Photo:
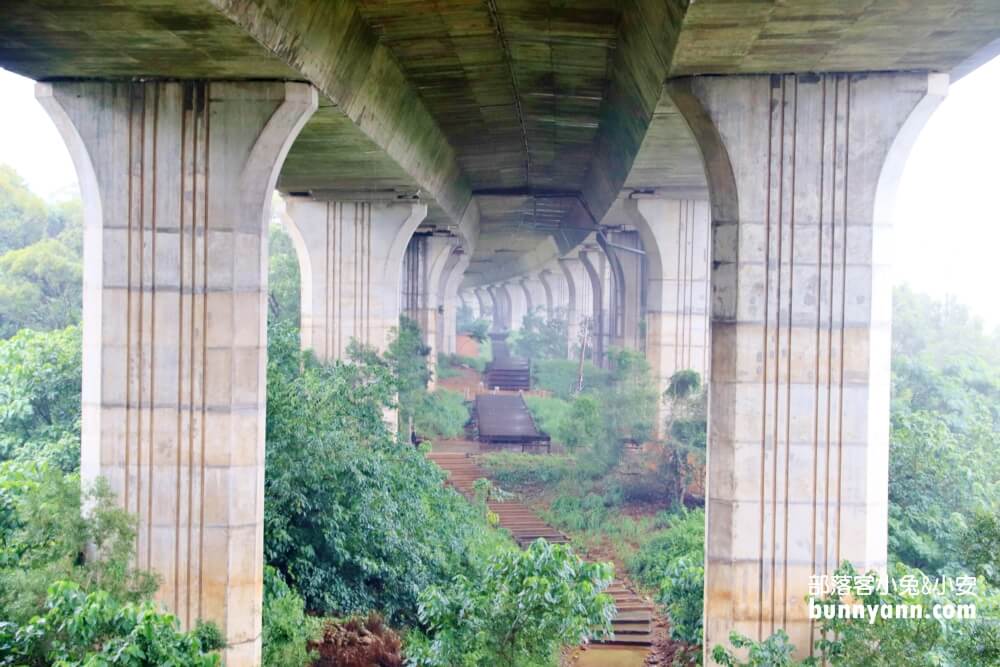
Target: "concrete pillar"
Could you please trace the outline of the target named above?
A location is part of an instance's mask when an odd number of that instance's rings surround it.
[[[603,252],[598,246],[585,246],[579,251],[579,256],[590,284],[592,299],[592,314],[593,360],[596,365],[603,366],[605,361],[605,353],[609,342],[607,302],[608,286],[606,259]]]
[[[602,246],[608,261],[610,279],[610,292],[608,300],[608,325],[610,343],[615,346],[636,350],[640,350],[640,320],[642,316],[645,287],[644,256],[641,241],[637,232],[633,230],[606,232],[606,240]]]
[[[122,505],[137,518],[136,566],[156,572],[162,582],[156,596],[189,629],[202,617],[218,624],[229,644],[224,656],[228,665],[259,665],[263,566],[263,496],[266,372],[267,223],[274,182],[291,143],[317,104],[316,92],[307,84],[274,82],[89,82],[38,83],[36,94],[66,141],[79,176],[84,206],[82,449],[81,475],[86,482],[104,476]]]
[[[546,317],[549,318],[557,317],[560,309],[565,309],[565,284],[561,271],[554,271],[551,269],[547,268],[538,273],[538,280],[544,293],[546,311]]]
[[[444,306],[441,296],[441,283],[445,268],[459,240],[449,236],[432,236],[427,239],[427,269],[423,274],[424,283],[421,289],[422,297],[419,309],[416,314],[416,320],[424,339],[424,345],[430,348],[427,358],[427,366],[431,373],[431,379],[426,388],[435,389],[437,374],[437,356],[441,348],[437,335],[443,330]]]
[[[696,371],[707,382],[709,338],[709,277],[710,209],[708,201],[651,199],[631,199],[621,203],[638,229],[646,254],[647,275],[646,334],[645,349],[660,395],[668,388],[673,373],[687,369]],[[661,400],[657,428],[659,433],[666,419],[665,402]]]
[[[575,358],[579,352],[574,352],[574,348],[579,348],[581,332],[581,326],[584,320],[592,318],[593,308],[592,292],[589,278],[577,254],[557,259],[566,287],[567,302],[566,311],[568,345],[570,358]]]
[[[528,301],[526,293],[524,289],[518,280],[512,280],[500,285],[510,305],[509,316],[509,327],[510,331],[522,329],[523,319],[528,310]]]
[[[501,284],[495,284],[487,288],[493,303],[493,331],[510,331],[512,328],[512,314],[513,306],[510,295],[505,287]]]
[[[529,275],[520,279],[520,283],[525,295],[527,303],[527,311],[543,318],[547,318],[550,307],[548,300],[548,296],[538,276],[539,275]]]
[[[725,642],[731,629],[758,638],[783,627],[804,656],[817,636],[804,603],[810,575],[829,573],[846,560],[862,571],[885,568],[887,545],[887,486],[891,283],[888,273],[889,217],[896,180],[912,138],[948,86],[943,74],[847,74],[692,78],[669,84],[671,94],[697,138],[706,161],[712,204],[713,246],[709,440],[705,647]]]
[[[385,350],[389,342],[391,329],[398,326],[401,303],[401,282],[403,257],[411,237],[425,216],[427,208],[424,204],[347,201],[318,201],[303,197],[286,197],[288,230],[299,258],[302,287],[301,341],[304,349],[311,349],[322,360],[343,359],[352,339],[381,351]]]
[[[494,301],[493,294],[487,286],[480,286],[473,289],[479,308],[479,318],[488,319],[491,323],[491,329],[496,327],[496,306]]]
[[[459,286],[470,263],[471,259],[470,255],[454,251],[449,257],[439,287],[439,300],[442,310],[442,319],[438,337],[440,350],[447,354],[455,354],[457,350],[456,340],[457,330],[457,313],[461,300],[459,296]]]

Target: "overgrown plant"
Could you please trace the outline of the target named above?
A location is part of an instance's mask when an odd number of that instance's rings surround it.
[[[153,602],[121,604],[105,591],[86,593],[76,584],[69,582],[55,582],[49,589],[44,612],[23,623],[0,622],[0,667],[37,667],[83,665],[89,666],[154,667],[173,665],[188,667],[214,667],[220,664],[219,656],[214,652],[221,647],[221,634],[210,626],[203,625],[193,632],[181,632],[175,616],[160,612]]]
[[[553,665],[560,649],[608,634],[615,610],[612,598],[604,592],[613,580],[611,564],[584,562],[565,545],[553,545],[539,539],[525,551],[509,550],[493,556],[477,580],[459,575],[449,585],[432,587],[420,595],[420,619],[427,630],[425,634],[414,633],[406,650],[413,664],[425,667],[546,667]]]
[[[555,315],[546,317],[543,309],[537,308],[532,311],[526,313],[522,321],[522,325],[515,338],[513,349],[516,355],[534,361],[544,359],[566,359],[568,351],[568,327],[565,319]]]

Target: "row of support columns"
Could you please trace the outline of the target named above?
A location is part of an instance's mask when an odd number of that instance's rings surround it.
[[[647,258],[640,272],[625,259],[627,239],[614,235],[579,249],[530,277],[474,290],[480,313],[492,313],[495,326],[518,326],[528,306],[565,313],[573,332],[585,321],[598,321],[594,346],[637,343],[627,316],[640,303],[646,352],[661,384],[678,368],[710,369],[705,642],[724,644],[731,629],[760,639],[783,627],[800,648],[817,638],[803,605],[810,575],[829,573],[847,559],[860,569],[883,568],[886,562],[890,282],[887,275],[890,205],[903,158],[918,128],[947,88],[946,78],[911,73],[691,78],[670,83],[669,93],[692,129],[705,160],[711,203],[652,200],[621,201]],[[84,263],[82,475],[86,481],[103,476],[137,521],[136,563],[161,577],[157,598],[189,627],[200,617],[218,622],[228,644],[227,665],[259,665],[262,594],[268,211],[277,174],[292,141],[317,105],[316,92],[306,84],[278,82],[64,82],[39,84],[38,96],[65,138],[79,175],[84,206]],[[352,338],[383,350],[406,297],[428,324],[428,345],[447,351],[461,277],[468,260],[444,237],[426,249],[424,284],[403,290],[404,256],[426,212],[425,205],[289,200],[289,224],[302,267],[302,341],[322,358],[340,358]]]

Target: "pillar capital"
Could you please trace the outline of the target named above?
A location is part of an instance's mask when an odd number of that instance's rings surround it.
[[[286,196],[286,215],[283,221],[292,239],[299,261],[302,284],[301,302],[302,312],[301,335],[303,348],[314,350],[319,359],[343,359],[352,339],[381,351],[388,346],[390,329],[398,325],[401,301],[402,262],[410,239],[426,215],[427,207],[421,203],[414,203],[317,200],[305,197]]]

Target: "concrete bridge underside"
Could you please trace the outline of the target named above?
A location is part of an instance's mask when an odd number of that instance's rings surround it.
[[[338,0],[109,0],[84,6],[55,0],[12,0],[0,25],[0,65],[39,80],[38,96],[62,132],[78,169],[85,210],[83,473],[105,476],[140,523],[136,562],[161,574],[160,599],[188,625],[208,617],[225,630],[228,665],[259,665],[261,600],[268,214],[274,188],[286,198],[285,219],[302,266],[302,343],[328,360],[342,356],[351,338],[382,348],[401,311],[419,320],[432,350],[453,353],[456,310],[464,302],[502,327],[517,327],[528,310],[566,317],[571,345],[586,331],[595,362],[610,345],[643,349],[662,390],[675,371],[691,367],[707,377],[710,388],[705,642],[725,643],[730,629],[760,638],[784,627],[800,647],[815,637],[803,603],[810,573],[828,573],[847,559],[860,568],[883,567],[886,559],[890,287],[887,277],[892,194],[907,147],[949,82],[1000,49],[1000,6],[992,0],[930,0],[921,3],[724,0],[594,0],[579,4],[522,0]]]

